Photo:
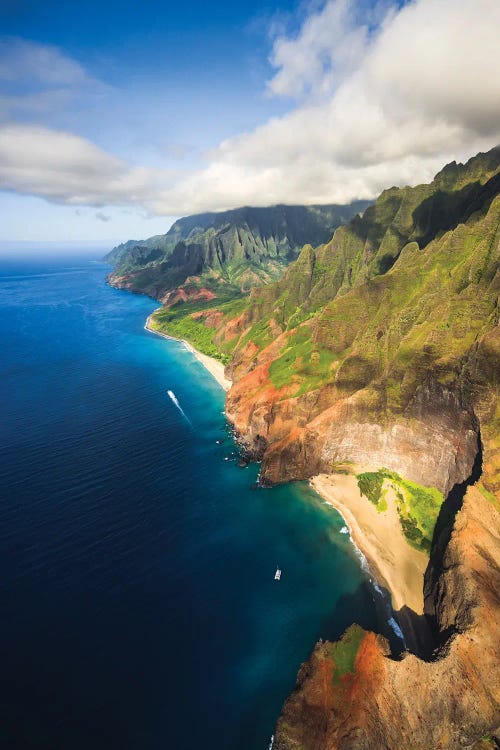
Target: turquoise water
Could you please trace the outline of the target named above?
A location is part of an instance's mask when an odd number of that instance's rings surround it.
[[[263,490],[255,486],[259,466],[237,467],[237,450],[223,417],[224,392],[184,346],[143,331],[145,319],[156,306],[152,300],[112,289],[105,284],[106,266],[88,258],[4,263],[0,265],[1,414],[0,433],[1,490],[0,525],[2,621],[0,747],[141,750],[213,748],[266,749],[281,705],[294,684],[297,671],[319,637],[338,637],[353,620],[376,629],[386,629],[381,609],[338,514],[303,484]],[[273,581],[277,564],[284,570],[280,583]],[[176,407],[166,390],[172,390],[186,416]]]

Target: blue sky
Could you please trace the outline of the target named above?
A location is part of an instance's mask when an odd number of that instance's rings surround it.
[[[79,1],[2,0],[0,16],[0,241],[101,241],[105,243],[164,232],[176,216],[246,204],[341,202],[375,195],[385,186],[426,180],[449,159],[461,159],[495,144],[500,136],[500,74],[495,33],[500,10],[496,0],[376,0],[322,0],[222,3],[97,0]]]
[[[63,57],[76,61],[95,82],[69,101],[36,110],[15,110],[15,122],[37,123],[78,134],[119,157],[137,164],[184,170],[198,163],[204,152],[226,138],[259,124],[274,114],[285,111],[287,104],[265,96],[265,81],[271,73],[268,57],[271,46],[269,26],[293,19],[294,2],[275,2],[271,5],[255,2],[203,2],[113,1],[99,0],[54,2],[6,0],[0,6],[0,22],[5,46],[20,40],[57,49]],[[108,207],[102,211],[84,206],[70,208],[33,196],[7,192],[0,193],[0,231],[3,240],[71,239],[80,240],[118,239],[166,231],[173,218],[147,215],[142,207]],[[3,81],[3,91],[13,95],[43,89],[43,81]]]

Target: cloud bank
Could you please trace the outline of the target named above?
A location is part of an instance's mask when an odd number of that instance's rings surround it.
[[[356,198],[372,197],[389,185],[425,182],[449,160],[465,158],[500,141],[500,59],[497,34],[500,23],[500,4],[495,0],[414,0],[403,5],[385,0],[371,6],[363,0],[329,0],[309,13],[296,34],[282,34],[274,39],[270,61],[276,72],[267,85],[267,95],[289,98],[291,111],[249,132],[225,141],[208,154],[204,168],[182,175],[129,166],[84,139],[69,133],[12,122],[0,128],[0,188],[38,195],[55,202],[96,206],[138,204],[159,215],[181,215],[207,210],[219,210],[246,204],[346,202]],[[64,80],[85,76],[84,71],[69,66],[60,73]]]
[[[344,202],[357,198],[374,196],[383,188],[393,184],[417,183],[428,179],[448,160],[467,157],[500,141],[500,59],[497,34],[500,23],[500,4],[495,0],[417,0],[399,8],[378,5],[369,17],[360,13],[361,6],[347,0],[332,0],[305,20],[297,36],[276,38],[271,59],[278,72],[267,85],[271,94],[292,96],[298,100],[296,107],[286,116],[272,120],[253,132],[224,142],[212,153],[209,166],[163,193],[155,209],[181,213],[185,205],[192,211],[250,203],[263,205],[278,202]]]
[[[108,154],[84,138],[72,134],[43,127],[19,124],[0,125],[0,188],[18,193],[35,195],[57,203],[101,207],[107,205],[150,204],[158,190],[158,175],[154,170],[139,167],[133,168],[122,161]]]

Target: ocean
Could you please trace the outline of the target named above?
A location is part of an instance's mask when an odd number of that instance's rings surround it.
[[[94,258],[82,256],[0,261],[0,417],[0,550],[1,556],[0,747],[57,750],[227,750],[266,750],[283,702],[293,688],[299,664],[307,658],[318,638],[337,638],[352,621],[376,630],[387,630],[385,611],[337,514],[304,483],[265,489],[257,487],[259,465],[238,466],[236,446],[224,418],[224,392],[200,363],[178,342],[166,341],[144,330],[145,319],[157,305],[152,299],[109,288],[104,280],[109,268]],[[283,570],[280,582],[273,580],[277,565]]]

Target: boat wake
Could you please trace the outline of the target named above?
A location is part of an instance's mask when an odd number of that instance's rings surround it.
[[[170,398],[178,410],[180,411],[182,415],[190,425],[192,424],[180,405],[178,400],[173,391],[167,389],[167,393]]]

